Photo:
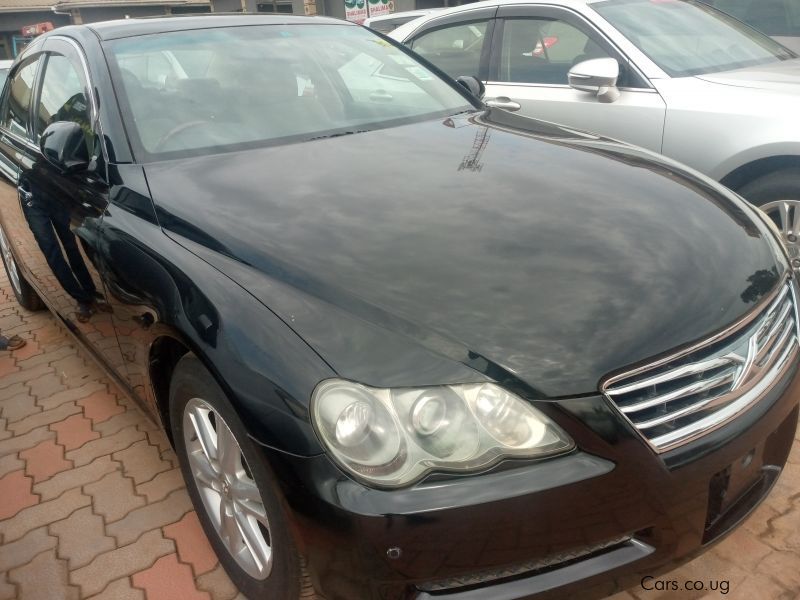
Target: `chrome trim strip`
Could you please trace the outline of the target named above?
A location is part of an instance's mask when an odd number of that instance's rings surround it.
[[[699,373],[730,364],[732,362],[726,357],[715,358],[688,364],[655,376],[623,386],[606,391],[607,394],[613,397],[626,394],[644,388],[671,380]]]
[[[781,357],[767,374],[761,378],[757,384],[737,400],[722,408],[718,411],[683,428],[652,439],[651,443],[657,447],[663,452],[675,446],[677,441],[684,443],[718,427],[749,407],[787,370],[793,353],[795,358],[798,353],[797,336],[793,337],[795,344],[788,346]]]
[[[787,273],[771,295],[765,298],[748,313],[737,322],[719,332],[719,333],[694,344],[677,353],[665,357],[657,361],[617,375],[612,376],[601,382],[600,391],[606,395],[608,387],[612,386],[615,382],[633,377],[643,372],[648,371],[679,359],[704,347],[709,346],[745,328],[764,313],[764,307],[772,304],[774,300],[783,294],[790,276]],[[798,331],[800,338],[800,327]],[[796,311],[797,306],[795,302]]]
[[[624,407],[619,407],[621,411],[626,414],[637,412],[664,403],[666,403],[698,393],[716,388],[726,383],[733,383],[737,374],[728,372],[720,376],[704,381],[699,382],[686,386],[674,391],[648,400]],[[640,428],[644,426],[637,423]]]

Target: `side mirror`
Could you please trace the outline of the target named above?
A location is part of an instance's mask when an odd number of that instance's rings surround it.
[[[568,77],[569,85],[577,90],[594,93],[601,102],[613,102],[619,98],[619,92],[616,86],[619,75],[619,64],[614,58],[599,58],[581,62],[575,65],[569,70]]]
[[[59,121],[51,124],[45,129],[40,139],[40,149],[45,159],[64,174],[86,170],[89,166],[90,162],[86,145],[86,138],[83,130],[78,123],[69,121]]]
[[[485,86],[480,80],[472,76],[459,76],[455,81],[466,89],[474,96],[481,100],[485,92]]]

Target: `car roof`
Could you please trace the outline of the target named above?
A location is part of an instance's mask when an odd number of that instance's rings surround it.
[[[398,12],[372,17],[365,20],[365,24],[368,22],[376,22],[412,16],[423,16],[435,12],[439,12],[445,9],[442,8],[433,8],[429,9],[421,9]]]
[[[95,32],[102,40],[106,40],[168,32],[198,29],[260,25],[356,25],[337,19],[315,16],[311,17],[286,15],[240,14],[216,14],[208,15],[175,16],[152,18],[138,18],[117,20],[94,23],[84,26]]]
[[[603,1],[605,0],[484,0],[436,11],[404,24],[387,34],[391,38],[402,41],[410,34],[415,32],[417,28],[431,20],[441,18],[451,14],[456,14],[486,7],[493,7],[511,5],[535,5],[558,6],[572,8]]]

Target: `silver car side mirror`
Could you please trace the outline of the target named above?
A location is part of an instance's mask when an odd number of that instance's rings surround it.
[[[619,65],[616,59],[610,58],[599,58],[581,62],[573,66],[568,73],[569,86],[577,90],[594,93],[600,102],[613,102],[619,98],[619,91],[616,86],[619,75]]]

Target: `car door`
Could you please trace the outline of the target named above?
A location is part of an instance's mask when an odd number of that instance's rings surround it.
[[[33,283],[70,329],[95,351],[98,356],[116,370],[124,372],[122,357],[110,314],[110,305],[106,302],[100,261],[102,216],[108,201],[108,187],[96,109],[93,104],[85,61],[77,44],[65,38],[56,37],[45,40],[37,71],[37,83],[32,96],[27,160],[19,165],[18,187],[22,213],[26,222],[29,251],[38,267],[33,273]],[[48,126],[59,121],[71,121],[79,124],[83,130],[84,152],[91,166],[82,172],[64,173],[44,158],[37,145]]]
[[[23,60],[11,71],[0,102],[0,241],[4,253],[10,253],[5,262],[16,266],[10,271],[10,285],[15,288],[18,296],[22,296],[21,278],[33,282],[45,278],[50,272],[43,255],[33,251],[37,245],[23,213],[20,195],[26,193],[24,189],[20,189],[20,169],[28,169],[35,162],[36,148],[30,135],[30,108],[37,74],[43,54],[31,49]]]
[[[656,151],[661,149],[666,104],[658,93],[626,58],[596,29],[581,16],[570,10],[554,7],[513,5],[499,7],[492,46],[485,97],[486,103],[517,111],[521,114],[617,138]],[[587,60],[608,57],[615,58],[620,66],[618,85],[620,96],[613,102],[602,102],[595,94],[574,89],[568,85],[568,72],[575,65]]]

